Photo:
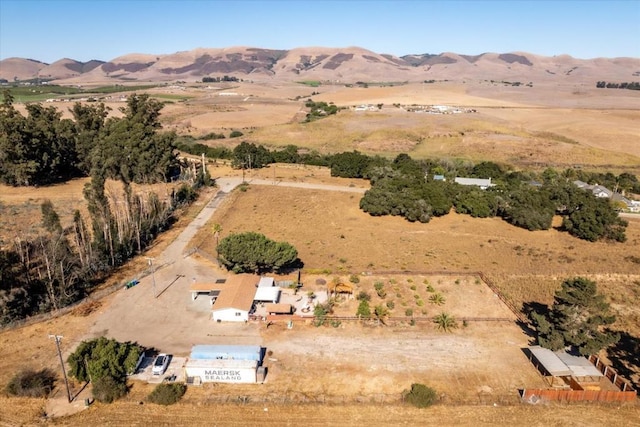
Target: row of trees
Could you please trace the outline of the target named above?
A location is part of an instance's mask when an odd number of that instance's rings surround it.
[[[89,172],[92,180],[84,186],[84,194],[89,214],[88,222],[76,209],[71,226],[63,228],[54,206],[49,200],[41,204],[43,233],[32,239],[17,238],[12,246],[0,250],[0,324],[6,324],[38,313],[59,309],[83,297],[115,268],[146,248],[156,235],[172,224],[176,208],[193,200],[195,190],[186,183],[163,201],[155,193],[133,194],[131,182],[155,182],[168,178],[167,169],[174,163],[173,134],[161,134],[158,118],[161,105],[145,96],[130,98],[122,118],[105,120],[107,110],[102,106],[88,107],[77,104],[72,109],[77,122],[60,120],[58,115],[47,109],[49,118],[74,127],[72,142],[76,169]],[[14,159],[12,163],[3,165],[6,179],[24,171],[25,160]],[[123,196],[106,195],[105,184],[108,177],[122,181]],[[17,127],[15,132],[1,133],[3,143],[19,136],[29,139],[24,130]],[[194,178],[195,186],[206,184],[210,177],[201,168]],[[33,169],[28,182],[47,182],[39,176],[43,171],[40,167]],[[3,123],[4,129],[36,118],[31,116]],[[14,115],[10,101],[4,105],[4,112]],[[40,107],[33,107],[31,111],[40,111]],[[46,138],[56,138],[54,132]],[[20,178],[13,183],[25,183]]]
[[[428,222],[432,217],[446,215],[453,208],[460,213],[482,218],[499,216],[511,224],[530,230],[545,230],[551,227],[553,215],[563,215],[562,229],[581,239],[592,241],[603,239],[625,241],[626,222],[618,217],[615,206],[606,199],[597,198],[575,186],[572,181],[581,180],[591,184],[600,183],[618,191],[640,192],[640,183],[635,175],[625,172],[618,175],[570,169],[560,172],[550,168],[540,173],[514,171],[493,162],[482,162],[475,164],[445,160],[414,160],[406,154],[400,154],[393,161],[377,156],[369,156],[355,151],[323,156],[313,152],[300,155],[297,147],[292,145],[273,152],[263,146],[244,142],[224,153],[236,168],[260,168],[274,162],[301,163],[330,166],[332,176],[370,179],[372,187],[361,200],[360,208],[374,216],[397,215],[412,221]],[[471,186],[462,186],[452,182],[456,176],[491,178],[497,185],[486,190]],[[442,175],[446,180],[433,180],[433,175]],[[195,154],[199,147],[192,147]]]
[[[54,107],[45,107],[40,104],[26,104],[27,115],[23,116],[14,108],[12,94],[5,90],[3,102],[0,106],[0,182],[11,185],[44,185],[79,176],[89,176],[95,168],[107,178],[119,179],[126,182],[147,183],[165,180],[179,172],[175,149],[176,134],[156,132],[161,127],[158,118],[163,104],[145,95],[132,95],[127,102],[127,106],[121,109],[122,117],[108,117],[110,109],[103,104],[87,105],[77,103],[70,109],[74,119],[62,119],[62,113]]]
[[[603,185],[617,192],[632,192],[640,195],[640,182],[636,176],[627,172],[616,175],[610,172],[603,173],[571,168],[560,171],[549,168],[541,173],[514,171],[490,161],[477,163],[453,159],[426,159],[414,162],[407,154],[400,154],[394,161],[378,156],[370,156],[356,151],[331,154],[321,154],[316,151],[302,150],[294,145],[288,145],[283,148],[271,150],[263,146],[247,142],[240,143],[233,149],[219,146],[213,147],[194,142],[193,138],[181,137],[177,143],[178,149],[196,155],[204,154],[210,158],[231,160],[236,167],[261,168],[273,163],[289,163],[331,167],[332,176],[369,179],[374,168],[384,166],[393,166],[407,168],[414,172],[435,175],[442,175],[449,180],[459,176],[482,178],[491,178],[496,182],[515,183],[534,180],[549,184],[564,181],[580,180],[592,184]]]
[[[535,185],[523,180],[524,176],[518,172],[506,173],[496,163],[484,162],[474,166],[470,175],[481,178],[498,177],[496,186],[485,190],[472,186],[463,186],[452,182],[428,179],[424,164],[413,160],[407,155],[399,155],[392,163],[382,164],[357,153],[344,153],[342,159],[353,158],[336,170],[338,174],[345,172],[345,167],[351,167],[344,175],[367,176],[373,184],[360,201],[360,208],[374,216],[389,215],[401,216],[410,221],[428,222],[432,217],[446,215],[454,206],[457,212],[481,218],[498,216],[513,225],[530,230],[545,230],[551,227],[553,216],[558,214],[563,216],[562,229],[577,237],[591,242],[601,239],[625,241],[625,230],[627,223],[619,217],[613,205],[606,199],[597,198],[591,193],[578,188],[572,182],[548,171],[543,174],[544,184]]]
[[[640,90],[640,82],[626,82],[618,83],[602,81],[598,81],[596,85],[597,88],[608,88]]]

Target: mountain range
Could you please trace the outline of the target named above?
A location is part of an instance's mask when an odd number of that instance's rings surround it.
[[[203,77],[233,76],[241,79],[291,81],[311,80],[349,82],[387,82],[437,80],[463,80],[467,79],[519,81],[523,83],[535,81],[557,81],[583,83],[600,81],[625,82],[640,81],[640,58],[609,58],[579,59],[566,55],[547,57],[524,52],[498,53],[486,53],[471,56],[447,52],[438,54],[422,54],[399,56],[377,53],[358,47],[337,48],[309,47],[281,50],[246,47],[202,48],[163,55],[141,54],[128,54],[106,61],[93,60],[86,62],[65,58],[50,64],[31,59],[9,58],[0,61],[0,78],[10,82],[40,78],[59,82],[72,81],[76,83],[140,81],[201,81]]]

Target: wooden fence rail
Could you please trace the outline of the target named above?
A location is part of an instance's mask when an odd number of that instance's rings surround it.
[[[526,389],[522,391],[522,400],[527,403],[537,403],[541,401],[551,401],[570,402],[579,401],[602,402],[633,402],[636,398],[636,393],[632,391],[616,391],[594,390],[565,390],[543,389]]]
[[[622,377],[618,375],[616,371],[612,368],[604,363],[595,355],[589,356],[589,361],[594,364],[596,368],[602,372],[604,376],[610,380],[616,387],[622,391],[630,391],[636,393],[636,392],[628,381]]]

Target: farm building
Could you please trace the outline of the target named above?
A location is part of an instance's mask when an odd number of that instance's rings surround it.
[[[458,184],[468,186],[476,186],[484,190],[495,185],[491,183],[491,178],[485,179],[473,178],[457,177],[453,180]]]
[[[281,303],[279,304],[275,303],[265,304],[265,310],[267,314],[272,315],[281,314],[288,315],[293,313],[293,308],[291,304],[287,304]]]
[[[587,389],[596,390],[600,390],[600,381],[603,375],[591,362],[584,357],[574,356],[563,351],[555,352],[539,346],[529,347],[530,359],[533,363],[543,375],[548,383],[550,387],[568,388],[576,390],[582,390]]]
[[[278,303],[280,296],[280,288],[276,286],[274,278],[268,277],[261,277],[258,283],[258,287],[256,290],[254,300],[255,302],[259,302]]]
[[[250,312],[253,306],[254,299],[256,292],[256,286],[260,278],[260,276],[249,274],[230,275],[225,284],[225,289],[221,290],[212,307],[212,319],[215,321],[248,321]]]
[[[263,352],[263,348],[259,346],[212,345],[211,345],[197,345],[192,348],[191,354],[185,365],[185,375],[188,382],[195,384],[206,382],[245,383],[255,383],[264,380],[264,370],[261,366]]]
[[[281,290],[275,283],[274,278],[262,277],[251,274],[231,275],[227,280],[221,280],[214,283],[194,283],[189,287],[193,301],[202,296],[209,298],[212,305],[212,319],[216,321],[247,321],[255,303],[268,303],[277,304],[280,298]]]

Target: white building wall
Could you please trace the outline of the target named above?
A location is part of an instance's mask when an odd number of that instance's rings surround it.
[[[199,377],[201,382],[243,383],[257,383],[256,373],[257,367],[257,361],[237,360],[189,360],[185,366],[185,375],[188,377]]]
[[[248,311],[232,308],[223,309],[212,311],[212,317],[214,321],[235,322],[243,322],[248,321],[249,317],[248,315]]]

